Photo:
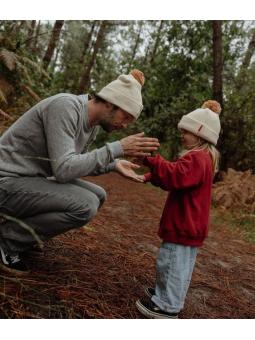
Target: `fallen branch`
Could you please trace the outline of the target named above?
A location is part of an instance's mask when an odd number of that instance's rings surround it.
[[[0,110],[0,115],[1,115],[5,118],[12,121],[13,119],[13,117],[12,117],[1,109]]]

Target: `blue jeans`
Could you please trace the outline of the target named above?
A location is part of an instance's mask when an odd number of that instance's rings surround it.
[[[153,295],[152,300],[161,310],[172,313],[178,313],[183,309],[185,300],[195,263],[198,248],[165,242],[163,242],[160,247],[157,262],[155,295]]]
[[[106,198],[106,194],[104,189],[90,182],[77,179],[70,182],[62,184],[55,181],[40,177],[6,177],[0,179],[0,213],[13,217],[23,222],[31,228],[42,241],[44,241],[74,228],[78,228],[85,225],[94,217]],[[34,237],[30,232],[23,228],[16,222],[8,219],[6,223],[0,224],[0,246],[9,252],[21,252],[30,248],[37,243]]]

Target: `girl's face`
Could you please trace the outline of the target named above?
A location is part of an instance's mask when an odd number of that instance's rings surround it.
[[[182,142],[184,148],[189,150],[200,144],[200,138],[198,136],[194,135],[190,132],[186,130],[182,129],[180,130],[181,134],[181,138]]]

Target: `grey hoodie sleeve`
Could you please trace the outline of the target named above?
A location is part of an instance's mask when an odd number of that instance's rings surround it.
[[[108,143],[103,147],[84,154],[77,154],[75,150],[75,139],[77,128],[81,123],[80,109],[78,103],[66,97],[64,102],[63,99],[57,99],[47,108],[43,114],[43,120],[45,135],[47,142],[47,146],[53,174],[58,182],[64,183],[76,178],[89,175],[108,167],[114,160],[116,158],[123,156],[123,151],[119,141]]]
[[[103,174],[108,173],[115,170],[115,166],[116,166],[117,159],[107,165],[106,167],[103,167],[96,170],[92,173],[90,174],[95,176]]]

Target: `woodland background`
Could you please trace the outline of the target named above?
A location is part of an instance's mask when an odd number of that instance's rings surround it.
[[[222,104],[223,110],[221,118],[223,128],[218,147],[222,156],[220,169],[225,170],[230,167],[242,171],[249,169],[255,172],[255,131],[254,127],[255,119],[255,65],[254,61],[255,39],[255,21],[228,20],[224,21],[172,20],[125,20],[48,21],[0,20],[0,123],[2,132],[27,109],[41,99],[60,92],[68,92],[78,94],[95,92],[114,79],[121,73],[127,73],[133,68],[141,69],[145,73],[146,81],[143,91],[144,110],[138,122],[123,132],[110,135],[101,132],[97,142],[98,146],[107,140],[113,140],[129,133],[144,131],[149,135],[156,136],[161,140],[161,153],[170,159],[178,154],[180,144],[177,123],[182,115],[200,106],[207,99],[216,99]]]
[[[138,121],[123,131],[107,135],[102,131],[96,140],[96,146],[132,133],[143,131],[148,135],[158,137],[161,143],[160,152],[169,159],[178,155],[180,142],[177,124],[181,116],[199,107],[208,99],[217,99],[224,108],[221,115],[222,131],[218,145],[221,155],[221,174],[214,184],[209,237],[199,254],[184,310],[179,317],[185,319],[214,319],[218,318],[255,319],[254,255],[255,251],[255,159],[254,155],[255,145],[255,21],[228,20],[224,21],[174,20],[135,20],[37,21],[5,20],[0,22],[0,135],[31,106],[46,97],[61,92],[79,94],[96,92],[119,75],[137,67],[144,72],[146,80],[143,90],[144,109]],[[115,173],[87,179],[104,187],[108,195],[107,201],[94,219],[84,227],[58,236],[46,243],[42,254],[37,256],[27,253],[26,258],[31,269],[30,275],[24,278],[12,277],[0,272],[0,318],[115,318],[136,319],[142,317],[135,307],[135,301],[143,295],[144,287],[154,285],[156,255],[160,244],[156,234],[167,193],[151,186],[128,181]],[[228,324],[227,335],[234,328]],[[243,335],[247,325],[241,329]],[[28,327],[23,334],[28,334]]]

